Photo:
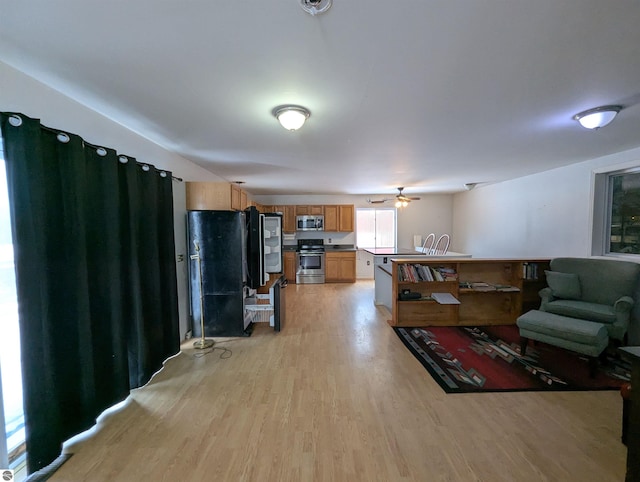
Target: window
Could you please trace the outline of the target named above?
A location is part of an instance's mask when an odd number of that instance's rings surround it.
[[[0,141],[0,320],[0,384],[0,422],[4,421],[0,444],[0,469],[17,469],[24,465],[25,455],[25,437],[20,354],[20,342],[13,251],[10,220],[9,204],[4,160],[2,156],[2,145]]]
[[[607,241],[605,245],[605,253],[640,254],[640,169],[608,174],[608,206]]]
[[[396,210],[391,208],[383,209],[359,208],[356,211],[356,241],[358,248],[396,248]]]
[[[637,257],[640,253],[640,168],[637,163],[630,163],[615,170],[604,168],[595,171],[595,181],[593,187],[593,221],[591,254],[595,256],[608,255],[612,256]]]

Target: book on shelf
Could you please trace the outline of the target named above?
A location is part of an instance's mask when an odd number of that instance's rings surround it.
[[[460,301],[456,298],[450,293],[432,293],[431,296],[435,301],[441,304],[460,304]]]
[[[495,287],[497,291],[506,292],[519,292],[520,288],[510,285],[495,285]]]
[[[471,284],[471,288],[475,291],[495,291],[496,287],[485,282],[472,282]]]
[[[398,265],[398,277],[401,282],[441,281],[456,281],[458,278],[455,269],[443,267],[431,267],[427,265],[406,263]]]
[[[538,273],[538,263],[532,262],[523,262],[523,279],[530,280],[537,280],[539,276]]]
[[[496,284],[495,285],[484,282],[474,282],[462,281],[458,284],[460,289],[464,289],[482,292],[500,291],[501,292],[519,292],[520,288],[512,285],[508,285]]]

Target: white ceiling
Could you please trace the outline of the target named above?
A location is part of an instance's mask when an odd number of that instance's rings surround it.
[[[244,188],[254,194],[394,194],[396,186],[406,186],[405,193],[460,191],[464,183],[500,181],[640,146],[640,3],[636,0],[425,0],[336,0],[328,13],[311,17],[300,8],[299,0],[226,1],[174,0],[99,1],[3,1],[0,13],[0,59],[229,181],[246,181]],[[606,104],[620,104],[625,107],[612,124],[598,131],[585,130],[570,118],[579,111]],[[295,133],[284,130],[270,113],[275,106],[289,103],[304,105],[313,113],[305,126]]]

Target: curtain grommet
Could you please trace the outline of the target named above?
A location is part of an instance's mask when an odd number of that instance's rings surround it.
[[[167,175],[168,174],[164,171],[161,171],[160,174],[161,177],[165,178]]]
[[[107,155],[107,150],[104,148],[100,147],[96,149],[96,153],[100,156],[103,157]]]
[[[20,116],[16,115],[11,115],[9,118],[9,122],[12,126],[17,127],[21,126],[23,122],[22,118]]]
[[[127,164],[129,160],[126,156],[122,155],[118,157],[119,162],[123,164]]]
[[[148,165],[144,164],[143,166],[142,164],[142,170],[146,172],[147,172],[151,169],[150,168]]]
[[[60,142],[64,143],[68,143],[70,140],[70,139],[69,135],[63,132],[61,132],[57,134],[57,138]]]

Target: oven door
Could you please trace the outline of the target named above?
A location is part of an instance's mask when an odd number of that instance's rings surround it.
[[[298,252],[296,255],[297,262],[296,277],[296,284],[325,283],[325,252]]]

